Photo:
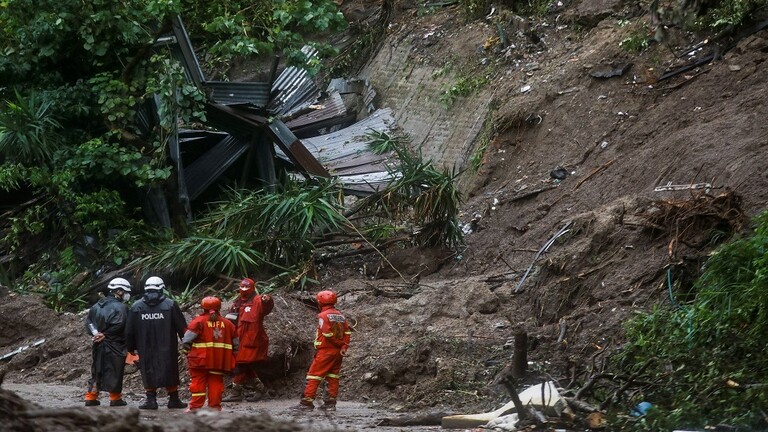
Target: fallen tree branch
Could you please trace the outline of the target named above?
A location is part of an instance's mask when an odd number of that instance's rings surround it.
[[[606,373],[600,373],[590,377],[588,381],[578,390],[574,396],[574,399],[578,400],[582,398],[586,394],[590,391],[599,380],[605,378],[614,378],[615,376],[614,374]]]
[[[515,387],[516,380],[512,376],[511,374],[507,374],[500,382],[508,392],[513,402],[517,412],[519,421],[526,420],[531,418],[531,413],[526,410],[520,399]]]
[[[559,183],[557,184],[553,184],[542,187],[541,188],[525,192],[506,199],[499,200],[498,205],[502,205],[508,203],[524,199],[538,194],[545,191],[559,187]]]
[[[574,410],[587,413],[598,412],[599,410],[598,408],[583,401],[578,400],[576,397],[564,397],[564,399],[569,406]]]
[[[393,426],[397,427],[410,426],[437,426],[441,425],[442,418],[448,416],[454,415],[456,413],[448,412],[434,412],[423,414],[416,414],[408,415],[392,418],[382,418],[377,424],[377,426]]]
[[[585,182],[595,175],[604,170],[614,163],[617,159],[618,158],[614,158],[601,166],[592,171],[591,173],[581,180],[574,186],[573,191],[577,189]]]
[[[377,252],[380,253],[379,249],[384,248],[398,242],[407,241],[411,240],[411,236],[405,236],[388,240],[378,245],[371,247],[352,250],[347,250],[325,255],[322,255],[315,258],[315,262],[322,262],[338,258],[360,255]]]
[[[538,251],[533,260],[531,264],[528,268],[518,284],[513,291],[513,294],[516,294],[522,291],[523,284],[534,265],[542,253],[546,252],[557,239],[569,231],[568,226],[569,228],[573,221],[568,221],[555,235],[548,240],[542,248]]]
[[[626,389],[630,387],[633,383],[650,365],[655,359],[652,358],[646,361],[636,372],[631,375],[624,384],[619,389],[615,391],[613,395],[608,398],[600,404],[600,411],[604,410],[612,401],[617,401],[619,397]]]

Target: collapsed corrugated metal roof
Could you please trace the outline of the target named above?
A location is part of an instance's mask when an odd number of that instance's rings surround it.
[[[209,151],[186,167],[184,175],[188,196],[192,201],[196,198],[222,174],[242,155],[248,150],[250,144],[248,140],[236,138],[231,135],[226,135]]]
[[[317,100],[320,96],[320,91],[306,70],[298,68],[294,66],[290,66],[283,70],[272,85],[272,98],[268,105],[268,110],[271,115],[282,117],[292,117],[292,114]],[[310,59],[317,58],[317,50],[310,46],[304,46],[301,51]]]
[[[306,70],[291,66],[284,69],[272,83],[258,82],[227,82],[206,80],[181,19],[177,17],[173,21],[173,33],[158,39],[156,45],[168,47],[172,55],[181,62],[189,80],[208,95],[207,114],[209,124],[227,133],[206,132],[200,133],[182,132],[176,145],[182,148],[196,142],[212,140],[201,155],[184,165],[177,158],[178,170],[190,200],[197,197],[254,145],[258,135],[266,136],[275,146],[275,154],[311,176],[338,176],[346,190],[357,193],[371,193],[392,179],[386,163],[393,161],[391,156],[374,154],[369,145],[371,138],[368,134],[371,130],[391,134],[396,126],[390,110],[374,110],[373,101],[376,93],[367,81],[334,79],[325,92],[320,91]],[[301,50],[310,58],[316,57],[317,51],[310,46]],[[145,114],[142,118],[143,127],[148,130],[151,117]],[[371,116],[355,123],[357,111]],[[350,107],[346,102],[351,97],[361,99],[362,103],[356,102]]]
[[[358,193],[371,193],[390,182],[396,174],[391,173],[396,160],[392,154],[377,154],[370,148],[374,137],[370,136],[373,131],[390,135],[395,134],[396,124],[390,108],[375,110],[370,116],[343,129],[324,135],[302,139],[305,146],[328,170],[332,176],[337,177],[348,191]],[[283,153],[278,152],[278,156],[285,157]]]

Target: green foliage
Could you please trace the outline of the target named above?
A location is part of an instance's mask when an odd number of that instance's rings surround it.
[[[256,192],[232,191],[228,201],[222,203],[199,221],[202,228],[218,237],[250,239],[254,248],[264,252],[265,261],[279,265],[291,265],[309,259],[313,250],[313,237],[325,231],[339,227],[346,222],[341,213],[343,199],[339,185],[331,181],[320,181],[313,186],[288,182],[281,193],[272,194]]]
[[[73,179],[91,179],[103,181],[116,178],[121,178],[133,182],[137,187],[141,187],[152,184],[156,184],[170,177],[170,167],[154,168],[145,163],[145,157],[134,149],[98,138],[83,143],[71,149],[71,153],[63,153],[61,159],[62,170],[60,172],[62,176],[66,173]]]
[[[264,262],[264,255],[248,245],[247,241],[240,239],[225,239],[212,237],[190,236],[175,242],[162,245],[159,251],[140,260],[141,264],[151,268],[169,268],[182,271],[190,275],[203,275],[223,273],[228,274],[248,274],[250,269],[255,267]]]
[[[7,191],[18,189],[24,182],[28,176],[26,168],[20,164],[7,163],[0,165],[0,190]]]
[[[651,375],[656,384],[645,396],[656,405],[656,412],[638,424],[646,430],[661,430],[669,428],[698,428],[719,423],[726,423],[753,429],[764,429],[766,425],[759,408],[768,404],[768,362],[764,354],[765,342],[762,338],[768,323],[768,211],[755,219],[756,229],[750,237],[734,240],[720,247],[706,263],[703,274],[694,285],[695,299],[692,303],[673,309],[658,308],[635,319],[628,328],[628,345],[622,357],[626,365],[638,365],[652,359]]]
[[[347,24],[343,15],[332,0],[279,0],[237,1],[215,0],[214,1],[193,5],[186,20],[192,28],[191,32],[197,30],[205,34],[206,39],[211,41],[208,51],[214,58],[216,62],[226,63],[236,57],[278,54],[284,57],[289,65],[300,66],[305,65],[309,59],[301,51],[302,46],[308,43],[309,37],[323,32],[336,32],[344,29]],[[329,44],[312,43],[319,49],[321,56],[335,51]],[[320,63],[314,63],[307,69],[312,73],[317,73]],[[199,28],[193,27],[199,23]]]
[[[136,83],[127,83],[109,73],[104,72],[98,74],[87,82],[98,96],[98,102],[101,112],[108,121],[112,123],[115,128],[124,128],[134,121],[135,112],[132,108],[138,103],[139,99],[137,94],[138,90]]]
[[[200,298],[198,293],[203,282],[201,282],[194,284],[190,281],[188,281],[186,287],[182,291],[174,294],[170,292],[167,294],[183,308],[183,309],[192,305],[197,302]]]
[[[458,0],[461,7],[464,17],[467,21],[471,21],[483,17],[487,13],[491,6],[492,1],[488,0]]]
[[[642,29],[630,31],[626,37],[619,43],[619,47],[628,52],[637,53],[641,52],[649,47],[649,38],[647,28],[643,27]]]
[[[25,98],[17,91],[15,101],[4,100],[4,109],[0,109],[0,155],[7,161],[35,165],[47,165],[51,160],[56,149],[61,143],[61,126],[54,116],[52,101],[46,99],[42,94],[34,92]]]
[[[715,29],[719,29],[728,26],[738,26],[742,24],[751,16],[752,12],[758,8],[766,6],[766,0],[724,0],[719,2],[719,5],[709,11],[704,20],[704,23]]]
[[[491,142],[491,138],[494,131],[494,123],[490,115],[484,123],[483,129],[478,138],[479,143],[469,159],[469,168],[472,172],[476,172],[481,168],[488,148]]]
[[[456,185],[457,172],[437,169],[428,161],[423,161],[420,155],[413,155],[407,149],[401,138],[390,137],[385,134],[375,134],[374,142],[388,142],[398,156],[399,165],[392,168],[393,173],[399,173],[398,177],[385,188],[366,198],[363,205],[371,214],[386,214],[388,219],[409,221],[419,227],[416,237],[417,244],[425,246],[442,246],[455,247],[463,243],[463,236],[458,224],[458,210],[462,200]]]
[[[82,289],[85,279],[78,276],[84,269],[78,262],[73,248],[66,248],[59,253],[44,254],[40,261],[28,268],[22,277],[13,288],[16,292],[27,293],[35,293],[41,295],[46,305],[57,312],[72,311],[77,312],[87,307],[86,294]],[[47,270],[53,268],[57,270]]]
[[[512,2],[512,10],[516,13],[523,16],[542,17],[548,13],[551,5],[553,4],[553,0],[516,0]]]
[[[289,287],[299,291],[307,291],[309,286],[319,284],[319,282],[309,276],[310,271],[314,268],[311,261],[306,261],[305,263],[296,265],[285,271],[280,272],[262,284],[259,283],[258,292],[262,294],[271,292],[280,287]]]
[[[40,73],[50,73],[52,79],[47,85],[58,85],[73,77],[77,78],[90,76],[89,70],[105,71],[122,69],[119,62],[135,54],[135,47],[152,42],[152,28],[165,17],[180,11],[179,0],[129,0],[118,2],[107,0],[95,0],[84,2],[73,0],[6,0],[7,7],[0,7],[0,74],[0,78],[5,77],[17,82],[33,81]]]
[[[485,75],[481,76],[467,75],[460,76],[454,84],[448,86],[442,90],[439,96],[440,102],[447,108],[453,105],[457,98],[469,96],[486,85],[490,82],[490,78]]]
[[[374,130],[370,130],[367,136],[371,139],[369,145],[372,151],[378,154],[383,154],[397,151],[400,145],[400,143],[398,139],[387,134]]]
[[[210,212],[198,219],[196,235],[163,245],[140,262],[144,265],[153,268],[171,268],[189,275],[201,276],[222,273],[231,275],[248,274],[257,269],[274,270],[280,271],[279,279],[286,281],[294,277],[311,257],[316,237],[326,230],[337,228],[346,221],[341,213],[340,188],[334,182],[320,182],[313,186],[288,183],[282,193],[271,193],[231,190],[227,201],[215,203]],[[302,284],[310,281],[305,275]]]
[[[154,94],[158,96],[158,102],[157,113],[162,127],[167,131],[173,130],[179,120],[187,124],[197,121],[206,121],[205,110],[205,94],[194,85],[188,82],[184,70],[178,62],[162,56],[153,56],[151,62],[157,71],[155,75],[148,78],[146,88],[147,96]]]

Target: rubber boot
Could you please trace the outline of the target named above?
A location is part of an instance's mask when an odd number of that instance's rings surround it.
[[[304,398],[299,401],[299,405],[292,407],[293,410],[303,412],[309,412],[314,410],[314,406],[313,401]]]
[[[146,393],[146,398],[145,402],[137,407],[140,409],[144,409],[157,410],[158,406],[156,398],[156,393],[148,393],[150,392]]]
[[[100,401],[98,399],[99,395],[99,391],[88,391],[86,394],[85,406],[98,406],[100,405]]]
[[[239,402],[243,401],[243,392],[244,390],[242,385],[238,384],[233,384],[230,392],[228,396],[222,399],[222,402]]]
[[[178,392],[179,391],[177,391],[169,393],[169,400],[167,406],[167,408],[172,409],[180,409],[187,408],[187,403],[182,402],[179,397]]]
[[[325,399],[324,404],[318,408],[324,411],[336,411],[336,399]]]
[[[110,401],[110,407],[122,406],[126,406],[127,405],[127,401],[126,403],[121,397],[121,399],[113,400]]]

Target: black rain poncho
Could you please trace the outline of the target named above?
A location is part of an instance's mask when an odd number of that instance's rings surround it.
[[[127,351],[124,333],[128,311],[127,307],[123,302],[112,296],[108,296],[101,299],[91,307],[85,320],[85,326],[90,336],[91,334],[87,324],[93,324],[98,331],[104,334],[105,338],[102,342],[92,344],[92,357],[91,378],[89,382],[89,388],[116,393],[122,392],[124,370]]]
[[[178,305],[172,300],[165,297],[161,292],[153,291],[147,291],[142,298],[135,302],[131,308],[128,318],[126,330],[126,339],[128,351],[137,351],[144,388],[174,387],[179,385],[178,354],[178,341],[183,335],[186,328],[186,321]]]

